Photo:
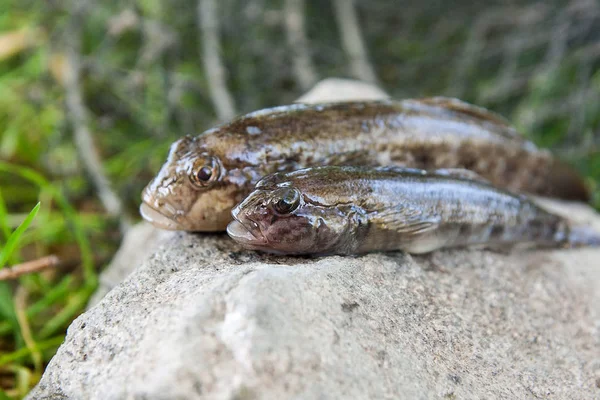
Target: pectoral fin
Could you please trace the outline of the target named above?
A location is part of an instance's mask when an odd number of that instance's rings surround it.
[[[427,215],[420,210],[415,208],[407,208],[403,207],[401,208],[389,209],[382,212],[378,212],[377,215],[370,218],[370,222],[378,225],[381,229],[394,231],[409,236],[418,236],[438,229],[442,219],[437,215]]]

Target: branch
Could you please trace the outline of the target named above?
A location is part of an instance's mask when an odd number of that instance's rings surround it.
[[[355,10],[353,0],[333,0],[335,8],[338,27],[342,41],[343,47],[350,61],[351,72],[354,77],[361,80],[372,83],[376,83],[377,79],[373,68],[369,60],[360,29],[358,19]]]
[[[103,206],[109,215],[119,218],[121,230],[124,234],[130,225],[130,221],[124,213],[124,208],[121,200],[111,188],[110,183],[103,170],[101,160],[93,141],[92,135],[89,128],[89,122],[88,111],[84,103],[80,85],[81,62],[79,53],[81,45],[81,32],[80,25],[83,19],[85,2],[81,2],[74,12],[70,28],[67,33],[68,40],[66,68],[64,70],[64,80],[63,84],[66,92],[66,106],[73,131],[76,149],[87,173],[91,178]]]
[[[496,43],[487,39],[489,32],[498,27],[519,28],[534,24],[546,11],[543,6],[537,5],[522,7],[507,6],[507,7],[491,8],[478,16],[473,26],[469,31],[469,36],[465,43],[461,55],[456,60],[448,92],[451,96],[462,97],[469,83],[469,77],[472,71],[481,60],[494,56],[504,55],[507,46],[509,55],[503,66],[500,80],[503,86],[507,86],[509,81],[515,73],[517,57],[519,53],[526,50],[530,47],[546,43],[548,35],[545,31],[537,35],[531,32],[526,35],[521,32],[517,35],[508,39],[504,36]]]
[[[59,259],[54,255],[50,255],[39,259],[30,261],[15,265],[11,267],[5,268],[0,270],[0,281],[3,281],[17,278],[20,276],[31,273],[40,271],[48,268],[53,267],[59,264]]]
[[[584,132],[586,124],[586,103],[589,96],[594,92],[590,81],[594,72],[592,65],[592,61],[588,62],[583,62],[579,65],[577,73],[578,89],[575,93],[575,99],[573,109],[571,116],[567,133],[567,140],[571,142],[577,141],[577,137],[582,135]]]
[[[293,68],[295,73],[297,82],[302,90],[305,91],[311,88],[317,80],[317,75],[311,60],[308,42],[304,25],[305,15],[305,0],[286,0],[284,13],[288,44],[292,51]]]
[[[572,115],[576,111],[576,107],[581,103],[593,99],[594,93],[593,91],[586,91],[582,93],[576,92],[552,102],[548,101],[538,108],[534,110],[530,110],[525,116],[520,117],[522,124],[526,125],[528,130],[533,130],[548,119]]]
[[[569,30],[571,25],[571,21],[565,14],[561,13],[557,18],[552,31],[544,61],[541,66],[540,70],[552,71],[558,68],[564,57],[565,52],[567,51],[569,35]]]
[[[486,37],[489,31],[503,20],[504,13],[500,13],[498,9],[491,9],[478,16],[472,28],[469,29],[469,33],[460,56],[456,58],[456,62],[454,68],[448,93],[453,96],[458,97],[462,97],[468,86],[468,77],[470,73],[480,60],[486,47]]]
[[[216,0],[198,0],[197,17],[201,46],[202,61],[206,71],[210,93],[218,118],[222,120],[228,120],[234,117],[236,113],[233,99],[226,86],[226,71],[221,60],[219,34],[219,23]]]

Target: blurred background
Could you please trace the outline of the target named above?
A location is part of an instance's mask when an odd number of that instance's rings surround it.
[[[293,101],[321,78],[346,77],[375,83],[397,98],[439,95],[454,96],[497,111],[511,120],[522,134],[576,167],[596,190],[594,206],[600,206],[598,191],[600,176],[600,3],[596,0],[519,1],[423,0],[419,1],[353,0],[70,0],[0,0],[0,247],[0,399],[23,397],[37,381],[64,336],[66,327],[83,310],[97,283],[98,272],[109,262],[127,228],[137,220],[140,191],[164,162],[169,144],[181,135],[198,133],[237,114]]]

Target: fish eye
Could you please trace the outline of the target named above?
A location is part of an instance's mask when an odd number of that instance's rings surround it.
[[[206,182],[210,180],[213,172],[211,167],[205,166],[204,166],[198,170],[197,175],[197,179],[200,181]]]
[[[295,210],[298,206],[300,202],[300,195],[297,190],[290,188],[286,188],[279,191],[275,194],[274,199],[272,203],[272,209],[279,214],[288,214]]]
[[[194,185],[202,188],[206,187],[210,185],[219,177],[220,167],[218,162],[215,157],[209,157],[209,158],[197,161],[194,165],[193,169],[191,173],[190,179]]]

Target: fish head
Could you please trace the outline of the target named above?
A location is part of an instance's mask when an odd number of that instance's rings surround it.
[[[226,172],[220,159],[205,149],[198,141],[193,138],[187,136],[177,141],[171,146],[168,158],[155,178],[147,185],[142,194],[142,203],[140,207],[140,212],[143,218],[160,228],[171,230],[204,231],[214,231],[223,230],[231,219],[230,211],[239,199],[234,192],[234,188],[223,184]]]
[[[318,254],[331,253],[348,232],[348,220],[342,211],[336,207],[317,204],[311,201],[310,197],[294,186],[286,184],[280,184],[274,187],[260,187],[260,181],[258,187],[237,206],[232,211],[233,220],[226,229],[230,237],[247,248],[281,254]]]

